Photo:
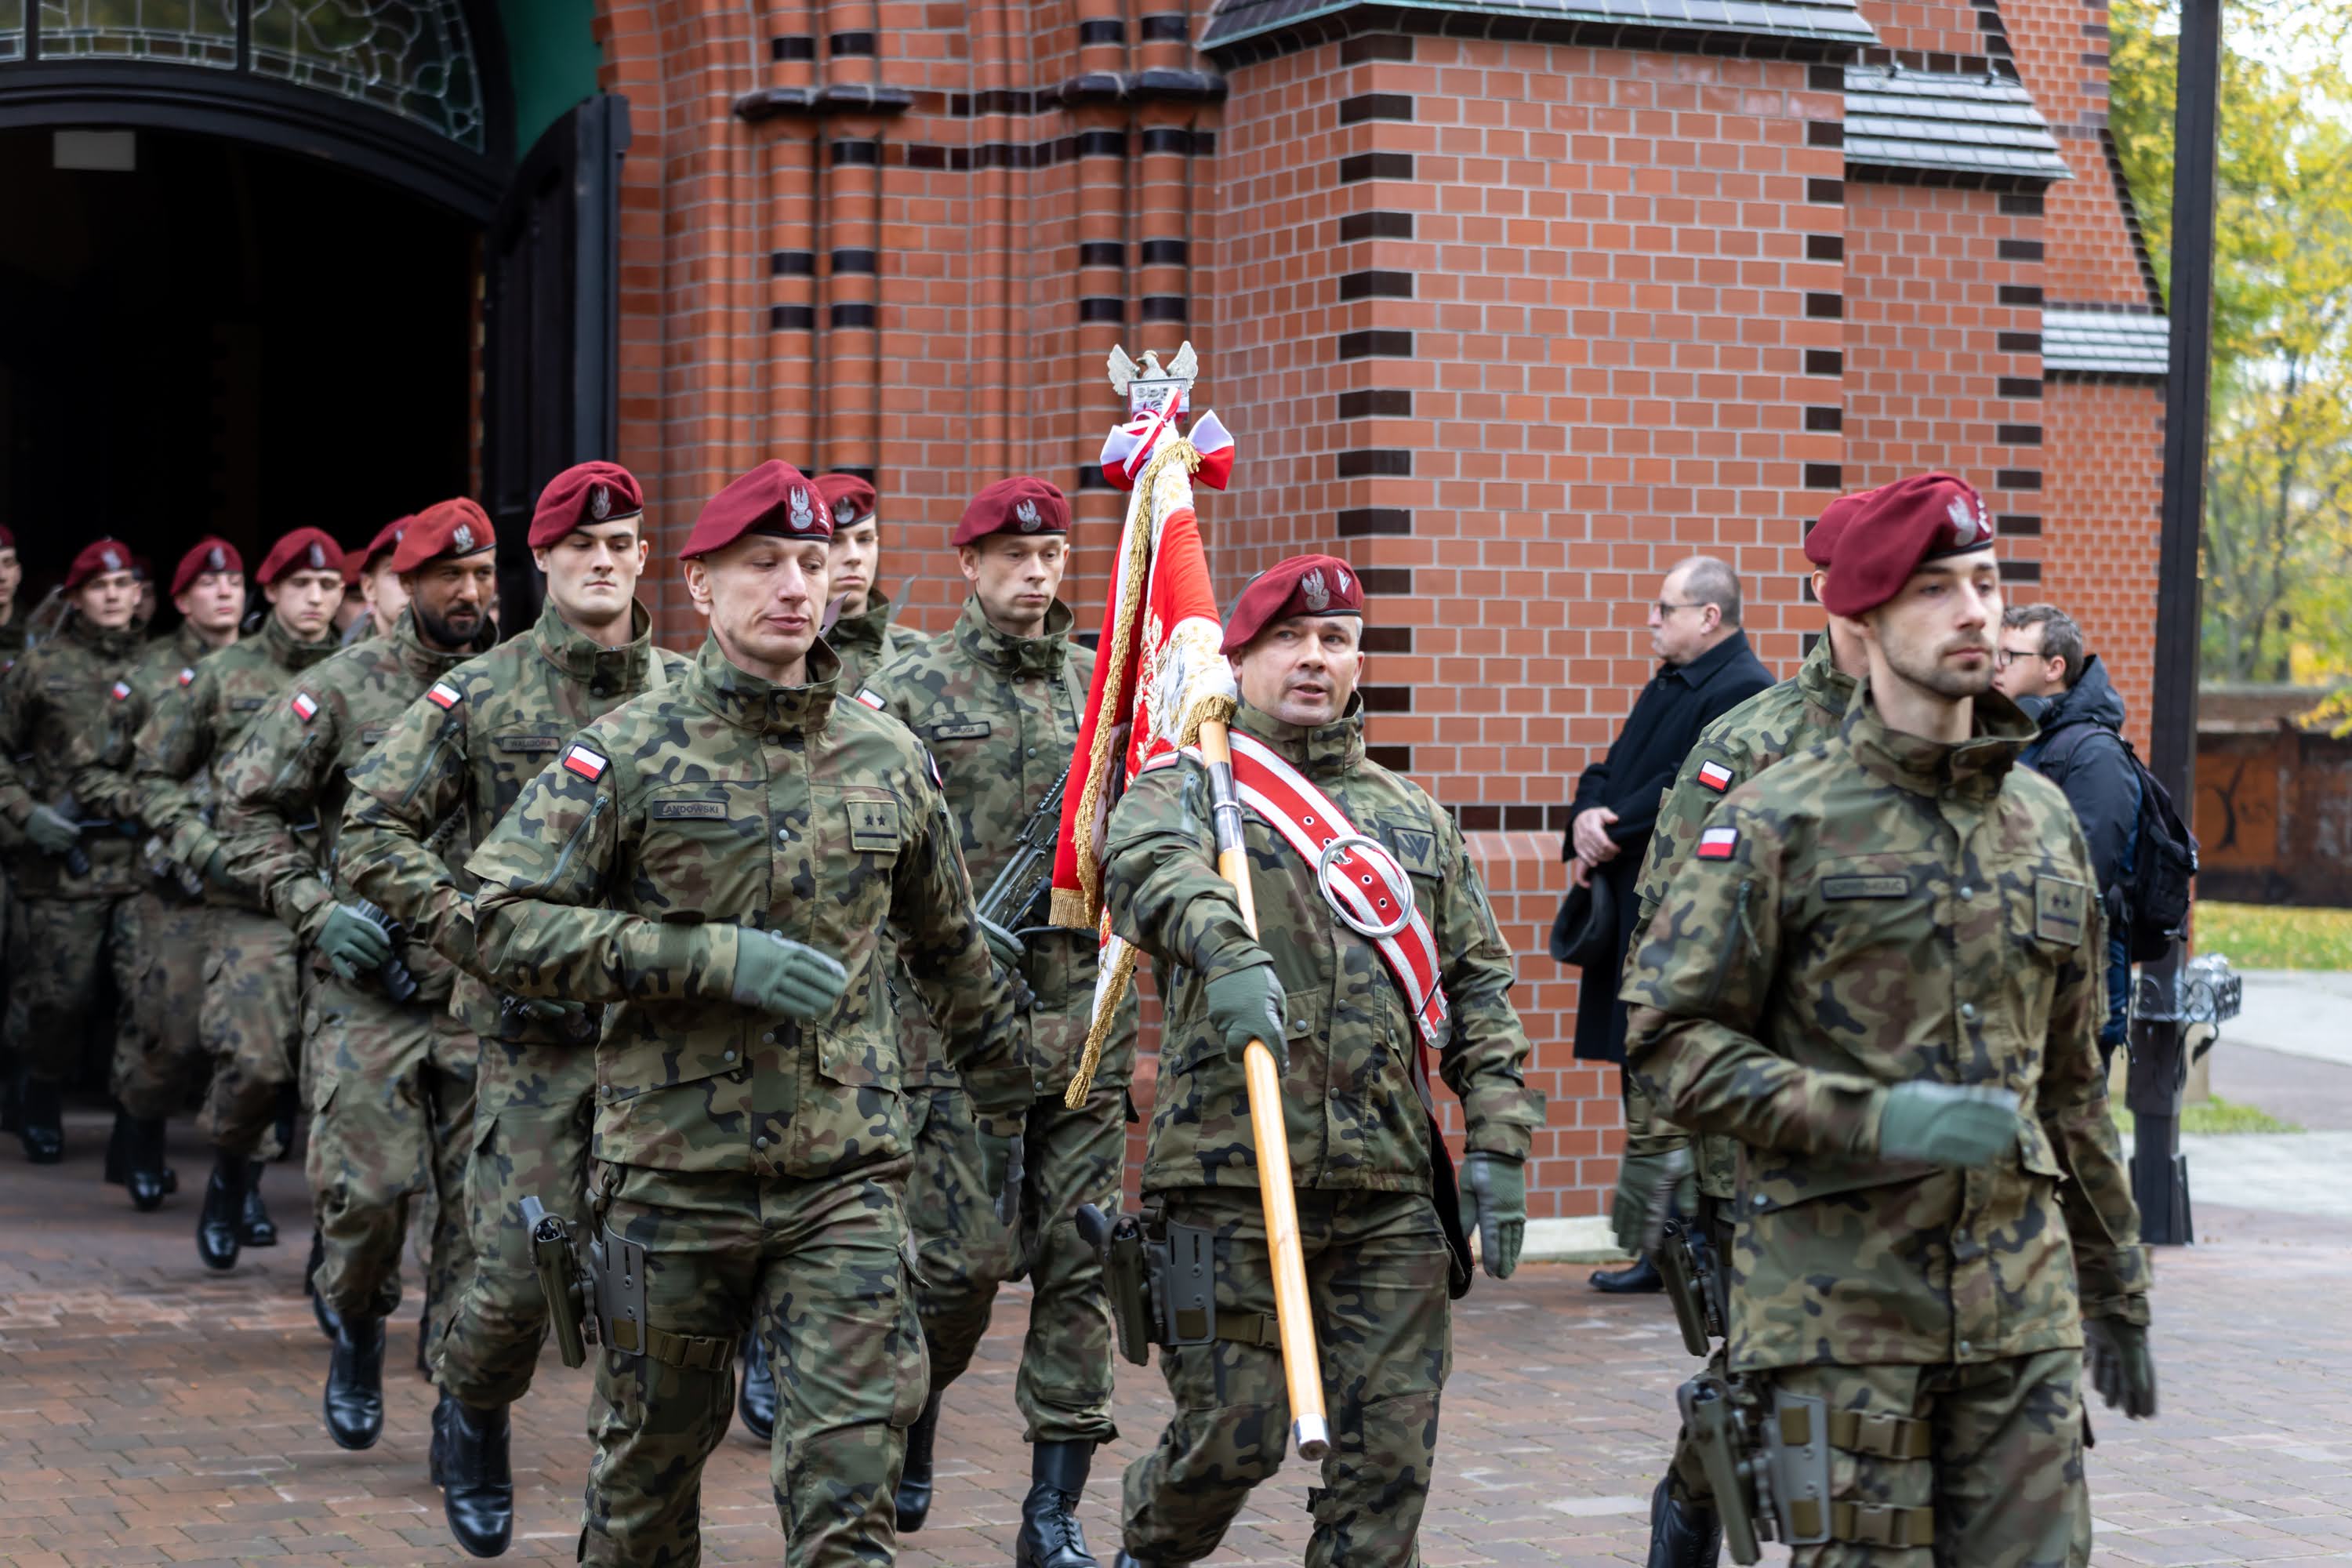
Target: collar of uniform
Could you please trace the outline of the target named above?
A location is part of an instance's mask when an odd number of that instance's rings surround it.
[[[1238,705],[1233,725],[1272,747],[1309,777],[1331,777],[1351,771],[1364,759],[1362,704],[1360,693],[1351,695],[1348,708],[1339,719],[1320,726],[1304,727],[1287,723],[1244,702]]]
[[[1017,637],[1002,632],[989,623],[975,595],[968,597],[956,626],[957,643],[973,658],[1009,673],[1055,674],[1062,666],[1069,631],[1076,618],[1069,607],[1057,599],[1049,608],[1044,633],[1033,637]]]
[[[1860,682],[1845,728],[1858,762],[1873,775],[1903,789],[1927,795],[1987,796],[1996,792],[2024,746],[2037,732],[2014,705],[1997,692],[1988,691],[1973,700],[1973,731],[1969,739],[1954,745],[1891,730],[1878,716],[1865,681]]]
[[[1811,702],[1832,715],[1843,715],[1849,709],[1856,680],[1836,667],[1830,637],[1826,633],[1820,637],[1801,665],[1796,678],[1801,692]]]
[[[205,640],[190,621],[184,618],[173,634],[173,647],[179,663],[185,666],[192,666],[215,650],[213,645]]]
[[[417,628],[413,609],[404,609],[394,631],[401,665],[415,679],[426,685],[475,657],[478,650],[468,647],[448,653],[425,647]]]
[[[534,647],[543,658],[571,680],[591,687],[594,694],[607,696],[642,689],[651,656],[650,613],[634,600],[631,610],[632,640],[616,648],[602,646],[562,617],[551,598],[544,605],[531,634]]]
[[[887,595],[878,591],[869,593],[866,610],[856,616],[842,615],[824,631],[825,640],[834,647],[872,650],[878,650],[884,643],[893,607]]]
[[[343,646],[339,637],[331,631],[321,640],[310,643],[299,642],[278,616],[273,614],[266,617],[260,637],[274,663],[289,671],[299,671],[322,659]]]
[[[839,658],[821,639],[813,644],[806,657],[807,683],[798,686],[782,687],[739,668],[726,656],[714,635],[710,635],[698,653],[688,681],[697,700],[732,724],[759,733],[816,732],[824,729],[838,689]]]
[[[62,635],[65,638],[105,658],[117,659],[128,658],[137,653],[143,640],[145,624],[135,618],[121,628],[100,628],[76,610],[67,617]]]

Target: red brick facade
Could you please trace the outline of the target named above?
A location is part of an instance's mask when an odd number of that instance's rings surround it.
[[[764,457],[871,471],[884,497],[887,580],[923,626],[943,626],[963,592],[944,540],[968,490],[1004,471],[1034,470],[1074,490],[1079,557],[1066,595],[1092,623],[1119,499],[1080,479],[1118,409],[1100,370],[1108,349],[1198,345],[1205,370],[1197,403],[1217,408],[1243,442],[1235,488],[1202,508],[1222,591],[1281,553],[1315,547],[1353,559],[1376,595],[1367,693],[1376,754],[1423,781],[1468,828],[1524,973],[1518,996],[1552,1111],[1530,1178],[1537,1217],[1599,1212],[1619,1136],[1614,1075],[1569,1059],[1576,980],[1542,956],[1542,935],[1564,884],[1557,838],[1576,772],[1601,752],[1650,670],[1643,608],[1667,566],[1697,550],[1727,555],[1747,579],[1748,630],[1768,663],[1791,669],[1821,613],[1802,601],[1797,541],[1831,494],[1933,465],[1975,476],[2003,517],[2008,552],[2043,574],[2020,589],[2078,601],[2127,694],[2144,693],[2153,561],[2136,530],[2152,514],[2157,442],[2142,385],[2043,386],[2038,308],[2062,276],[2075,302],[2123,300],[2137,278],[2121,205],[2075,134],[2062,142],[2075,188],[1857,180],[1842,150],[1844,49],[1704,50],[1686,38],[1492,37],[1351,28],[1347,15],[1202,57],[1202,17],[1104,5],[725,8],[699,0],[608,0],[598,19],[608,88],[631,99],[635,138],[625,170],[622,450],[671,536],[723,479]],[[1982,4],[1863,6],[1892,59],[2006,53]],[[2007,19],[2023,61],[2080,74],[2093,12],[2040,0]],[[690,615],[673,584],[659,607],[673,628]],[[2091,125],[2098,108],[2078,91],[2063,113]]]

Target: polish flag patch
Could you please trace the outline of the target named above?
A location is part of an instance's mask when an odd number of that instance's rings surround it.
[[[1730,827],[1709,827],[1703,830],[1696,853],[1699,859],[1724,860],[1733,858],[1738,839],[1738,829]]]
[[[1703,763],[1696,774],[1696,781],[1703,786],[1717,794],[1725,793],[1730,786],[1734,776],[1731,770],[1720,763],[1710,760]]]
[[[879,711],[884,709],[883,700],[866,689],[862,688],[855,693],[856,700],[873,710]]]
[[[582,744],[574,743],[562,757],[562,765],[570,771],[592,782],[597,781],[609,763],[606,758]]]
[[[291,705],[293,710],[300,721],[307,724],[314,719],[319,707],[316,701],[308,692],[297,691],[292,699]]]
[[[437,682],[429,689],[426,695],[435,704],[446,710],[452,709],[462,700],[462,693],[448,682]]]
[[[119,701],[125,700],[131,696],[132,689],[126,681],[119,680],[111,687],[111,694],[114,700]]]
[[[192,684],[195,677],[195,673],[192,667],[183,667],[177,677],[178,684],[184,688]]]

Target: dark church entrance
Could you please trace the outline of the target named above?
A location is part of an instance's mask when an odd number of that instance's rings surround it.
[[[27,574],[26,604],[57,578],[79,543],[107,531],[150,557],[160,574],[201,533],[216,532],[255,553],[287,528],[315,523],[348,542],[362,542],[388,518],[468,488],[471,300],[478,227],[463,218],[334,163],[223,137],[151,129],[90,133],[33,129],[0,132],[0,188],[10,192],[11,222],[0,226],[0,517],[16,533]]]

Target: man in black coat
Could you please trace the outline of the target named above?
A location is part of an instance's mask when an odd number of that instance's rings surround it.
[[[1574,1052],[1577,1058],[1622,1064],[1627,1012],[1616,994],[1637,910],[1635,886],[1661,801],[1703,727],[1774,682],[1774,676],[1754,655],[1740,626],[1740,585],[1734,570],[1718,559],[1702,556],[1684,561],[1668,573],[1647,617],[1654,653],[1662,661],[1604,758],[1587,768],[1578,781],[1564,849],[1573,882],[1600,878],[1612,897],[1617,935],[1609,963],[1582,970]],[[1625,1270],[1593,1275],[1595,1287],[1614,1292],[1659,1289],[1655,1268],[1644,1258]]]

